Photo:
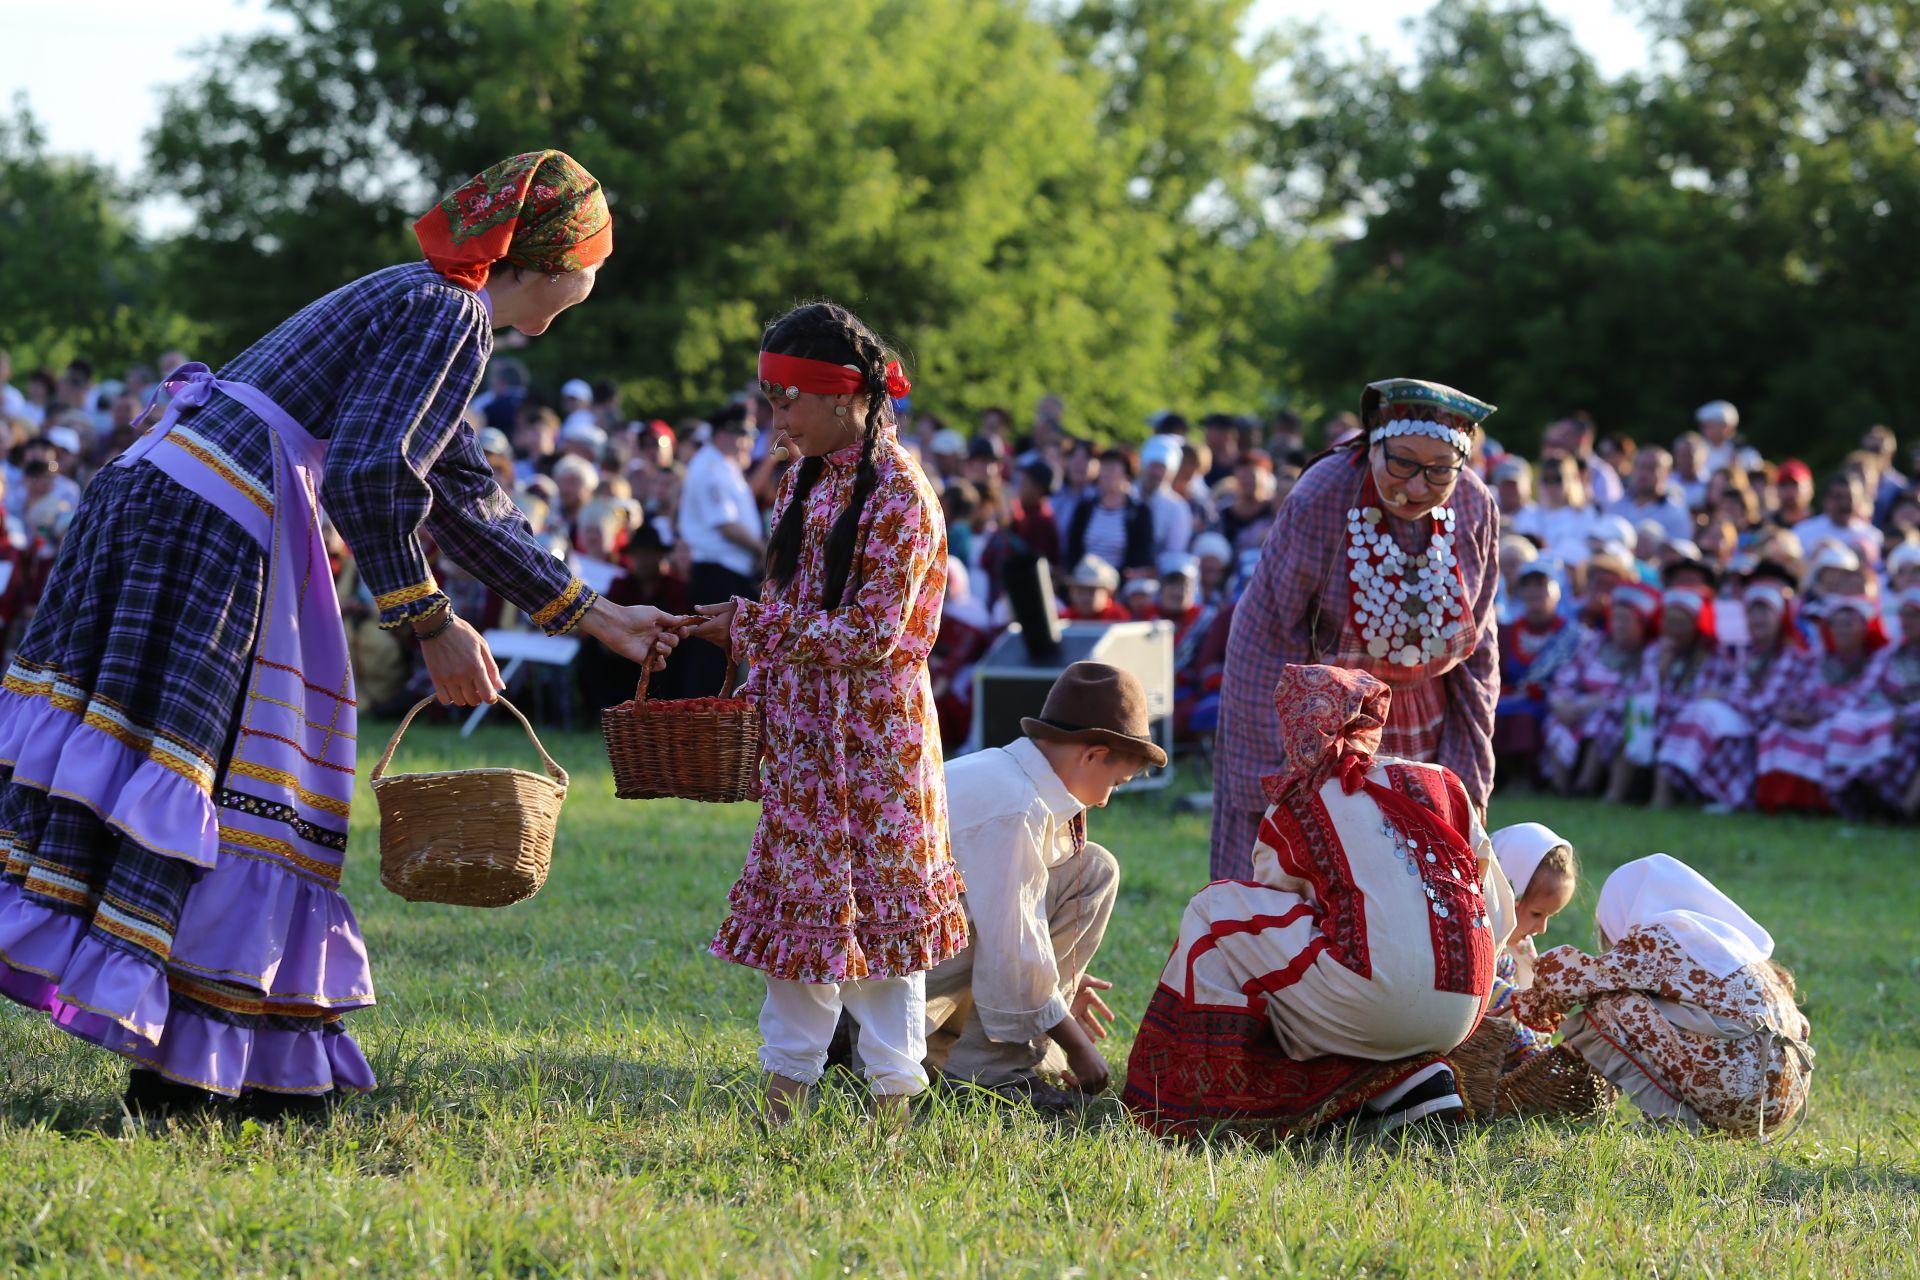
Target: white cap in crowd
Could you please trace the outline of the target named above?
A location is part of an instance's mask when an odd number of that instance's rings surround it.
[[[1831,568],[1852,572],[1861,571],[1862,565],[1859,555],[1845,544],[1832,540],[1823,540],[1817,547],[1805,567],[1806,576],[1809,581],[1822,570]]]
[[[1588,536],[1589,543],[1596,546],[1612,543],[1619,543],[1630,556],[1638,549],[1639,534],[1632,522],[1620,515],[1602,515],[1595,518]]]
[[[1183,451],[1182,443],[1179,437],[1165,434],[1154,436],[1144,443],[1139,454],[1142,467],[1158,463],[1173,471],[1179,466]]]
[[[1192,544],[1192,552],[1197,561],[1212,558],[1226,564],[1231,564],[1235,558],[1232,545],[1224,535],[1214,531],[1209,531],[1196,538]]]
[[[1723,421],[1729,426],[1738,427],[1739,415],[1737,408],[1730,402],[1723,400],[1714,400],[1700,407],[1695,414],[1696,422],[1703,423],[1713,421]]]
[[[1180,552],[1167,552],[1159,557],[1157,568],[1161,577],[1166,578],[1178,576],[1187,578],[1191,582],[1197,585],[1200,578],[1200,563],[1197,556]]]
[[[1902,543],[1889,554],[1886,561],[1886,572],[1890,579],[1910,568],[1920,567],[1920,544],[1912,543]]]
[[[1113,592],[1120,586],[1120,576],[1113,566],[1100,557],[1089,554],[1083,557],[1073,570],[1069,580],[1076,586],[1099,587]]]
[[[587,380],[575,378],[568,381],[561,387],[561,395],[563,399],[575,399],[590,403],[593,399],[593,392],[591,384]]]
[[[82,443],[76,431],[70,427],[62,425],[50,428],[44,433],[44,438],[57,449],[76,454],[82,450]]]
[[[559,435],[560,442],[589,445],[597,452],[605,448],[608,441],[607,433],[598,424],[589,411],[578,411],[568,417]]]
[[[478,441],[483,453],[488,456],[511,456],[513,451],[510,441],[506,434],[498,429],[489,427],[479,432]]]
[[[931,442],[931,450],[934,455],[940,457],[964,457],[968,450],[967,438],[959,432],[950,428],[937,431]]]
[[[1159,590],[1159,584],[1155,579],[1141,578],[1128,580],[1123,594],[1128,598],[1156,596]]]

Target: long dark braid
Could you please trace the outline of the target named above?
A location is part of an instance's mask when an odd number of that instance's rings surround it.
[[[855,556],[855,544],[864,506],[878,479],[875,457],[881,433],[892,412],[885,367],[892,356],[871,329],[846,309],[830,302],[814,302],[798,307],[767,327],[761,346],[766,352],[853,366],[861,372],[866,384],[869,407],[850,501],[835,522],[827,541],[822,607],[831,610],[841,605]],[[783,588],[797,571],[802,547],[807,497],[826,467],[823,458],[809,457],[801,462],[791,498],[769,539],[769,581]]]

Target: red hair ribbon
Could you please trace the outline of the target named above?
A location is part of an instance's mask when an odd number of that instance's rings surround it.
[[[832,362],[762,351],[759,356],[759,378],[761,382],[789,390],[826,395],[857,394],[867,390],[866,376],[857,369]],[[909,394],[911,386],[898,360],[891,360],[885,366],[886,387],[890,396],[897,399]]]
[[[857,369],[830,362],[763,351],[759,354],[759,380],[785,388],[791,393],[797,391],[825,395],[855,394],[866,390],[866,377]]]

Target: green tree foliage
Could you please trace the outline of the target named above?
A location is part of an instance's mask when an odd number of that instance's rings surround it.
[[[1123,151],[1135,200],[1153,211],[1168,231],[1164,257],[1171,273],[1177,312],[1172,357],[1180,382],[1200,390],[1192,409],[1240,411],[1269,400],[1295,376],[1280,338],[1294,318],[1293,308],[1324,270],[1324,246],[1288,232],[1266,194],[1270,175],[1256,165],[1264,124],[1261,85],[1276,78],[1289,45],[1273,34],[1248,39],[1249,0],[1078,0],[1063,5],[1056,20],[1076,58],[1101,76],[1101,127]]]
[[[1526,444],[1550,418],[1584,407],[1606,428],[1665,440],[1686,427],[1691,407],[1720,395],[1742,404],[1749,432],[1769,447],[1827,459],[1848,448],[1868,421],[1902,421],[1904,404],[1886,376],[1914,346],[1920,248],[1920,152],[1915,146],[1916,10],[1905,4],[1830,6],[1795,0],[1655,0],[1642,6],[1673,70],[1610,84],[1540,7],[1443,0],[1428,16],[1413,69],[1311,50],[1296,63],[1299,114],[1271,131],[1272,163],[1293,166],[1288,190],[1298,218],[1365,232],[1339,241],[1332,271],[1287,338],[1311,392],[1333,397],[1365,377],[1405,372],[1449,380],[1501,403],[1494,434]]]
[[[1920,341],[1920,7],[1904,0],[1821,5],[1800,0],[1643,0],[1639,7],[1649,23],[1680,55],[1672,72],[1649,87],[1643,119],[1649,147],[1713,195],[1724,236],[1777,294],[1762,331],[1751,380],[1765,438],[1798,447],[1815,428],[1828,455],[1853,444],[1862,423],[1883,420],[1913,431],[1916,423],[1898,383]]]
[[[199,332],[162,298],[149,249],[134,236],[122,213],[129,196],[104,169],[87,162],[48,155],[43,134],[23,103],[16,103],[11,117],[0,117],[0,299],[0,348],[12,353],[18,378],[35,365],[56,365],[82,354],[104,367],[137,359],[150,360],[163,348],[190,343]]]
[[[907,349],[922,389],[916,401],[965,415],[996,401],[1023,407],[1051,389],[1095,430],[1130,434],[1158,403],[1189,400],[1219,376],[1221,315],[1185,320],[1175,274],[1188,248],[1162,202],[1130,191],[1143,150],[1137,133],[1111,127],[1111,77],[1072,55],[1062,31],[1013,0],[614,0],[590,5],[510,0],[280,0],[292,30],[227,40],[208,60],[206,74],[174,95],[154,142],[156,164],[200,217],[180,249],[178,282],[233,348],[308,298],[361,272],[414,254],[406,227],[436,192],[503,155],[543,145],[569,150],[604,181],[614,205],[616,249],[591,303],[564,318],[531,358],[563,371],[621,369],[636,402],[656,410],[701,409],[747,379],[761,323],[798,298],[825,294],[847,302]],[[1182,191],[1222,154],[1203,134],[1247,127],[1244,94],[1229,112],[1196,123],[1193,164],[1167,164],[1154,179]]]

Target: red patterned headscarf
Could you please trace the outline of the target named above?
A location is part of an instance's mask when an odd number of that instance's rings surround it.
[[[1279,719],[1280,771],[1262,778],[1262,786],[1270,801],[1278,805],[1290,793],[1315,790],[1351,759],[1366,765],[1379,750],[1391,700],[1390,687],[1365,672],[1332,666],[1287,664],[1275,689],[1275,704]]]
[[[544,274],[580,270],[607,259],[613,249],[610,214],[599,182],[563,152],[549,150],[521,154],[495,165],[464,183],[413,225],[428,262],[451,282],[476,290],[485,284],[489,268],[499,260]]]

